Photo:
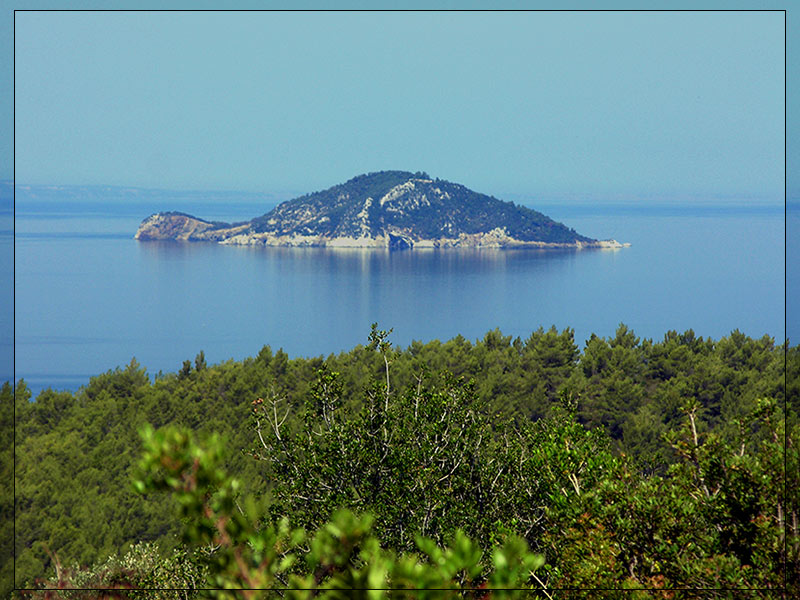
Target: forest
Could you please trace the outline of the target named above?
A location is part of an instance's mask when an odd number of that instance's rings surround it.
[[[591,243],[595,241],[532,209],[476,192],[460,184],[439,179],[431,180],[425,172],[381,171],[357,176],[341,184],[282,203],[271,211],[250,221],[249,233],[271,233],[277,235],[323,236],[328,238],[374,236],[388,234],[409,235],[416,240],[436,240],[489,232],[500,228],[517,241],[535,241],[559,244]],[[309,213],[316,216],[313,221],[308,218]]]
[[[33,399],[23,380],[1,388],[2,420],[4,481],[14,482],[2,495],[2,594],[36,598],[89,597],[66,588],[106,589],[107,597],[260,597],[253,589],[272,589],[287,597],[364,598],[393,597],[595,597],[654,598],[722,597],[792,598],[800,596],[799,478],[800,350],[766,336],[756,340],[736,330],[719,341],[669,330],[660,341],[642,339],[622,323],[612,337],[592,336],[580,349],[571,330],[539,329],[523,340],[492,330],[479,340],[415,341],[406,348],[394,347],[390,332],[373,325],[362,345],[329,357],[295,358],[265,345],[256,357],[208,365],[202,351],[171,373],[150,375],[138,362],[93,377],[77,392],[46,390]]]

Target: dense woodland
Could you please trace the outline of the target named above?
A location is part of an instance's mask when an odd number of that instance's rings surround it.
[[[372,236],[388,232],[406,232],[416,239],[435,239],[488,232],[498,228],[505,229],[508,235],[519,240],[570,244],[594,241],[537,211],[473,191],[463,185],[439,179],[431,180],[425,172],[381,171],[357,176],[344,183],[285,202],[266,214],[251,220],[251,231],[286,234],[319,235],[333,237],[365,235],[364,225]],[[386,205],[381,200],[407,182],[412,182],[413,187],[403,191]],[[308,214],[319,215],[322,219],[309,220]]]
[[[202,352],[175,372],[150,378],[137,362],[95,377],[76,393],[45,390],[33,401],[23,381],[0,390],[3,414],[14,412],[15,498],[4,492],[1,543],[14,547],[16,587],[278,587],[325,589],[333,598],[341,588],[460,588],[482,598],[487,588],[533,587],[545,598],[574,597],[584,588],[673,590],[662,597],[682,597],[677,588],[715,588],[719,597],[733,597],[730,588],[749,588],[760,598],[800,595],[799,476],[800,350],[735,332],[717,341],[671,330],[661,341],[643,340],[622,324],[612,338],[593,337],[580,349],[571,330],[537,330],[524,340],[491,331],[475,343],[461,337],[395,348],[388,333],[374,327],[365,345],[327,358],[294,358],[265,346],[256,357],[208,366]],[[11,419],[3,419],[4,480],[11,479]],[[2,553],[3,596],[11,589],[10,546]]]

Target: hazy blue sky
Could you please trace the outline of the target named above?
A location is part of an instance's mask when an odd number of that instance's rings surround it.
[[[359,173],[384,169],[424,170],[484,192],[587,197],[699,197],[729,195],[752,200],[783,201],[784,180],[784,15],[780,12],[359,13],[257,13],[17,12],[15,34],[16,179],[18,183],[90,184],[101,183],[155,187],[310,191],[327,187]]]

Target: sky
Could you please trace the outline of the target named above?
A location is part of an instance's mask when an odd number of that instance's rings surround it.
[[[162,188],[308,192],[328,187],[361,173],[386,169],[421,170],[486,193],[580,198],[691,199],[728,198],[753,202],[784,201],[784,14],[780,12],[293,12],[16,12],[14,31],[14,164],[17,184],[104,184]],[[0,178],[12,177],[5,163]]]

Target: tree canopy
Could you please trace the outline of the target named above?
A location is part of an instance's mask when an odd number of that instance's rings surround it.
[[[737,331],[717,341],[670,330],[661,341],[643,340],[622,324],[612,338],[593,337],[579,350],[571,330],[536,330],[524,341],[493,330],[474,342],[461,337],[394,348],[387,333],[374,327],[367,344],[328,358],[291,358],[266,346],[254,358],[208,365],[202,352],[173,373],[150,378],[137,362],[92,378],[78,393],[44,390],[33,402],[23,381],[0,390],[3,407],[14,412],[16,587],[107,581],[110,573],[138,588],[172,575],[174,582],[236,581],[243,571],[220,566],[240,543],[291,538],[295,530],[304,532],[292,551],[297,559],[276,585],[315,576],[318,565],[335,559],[310,541],[343,527],[359,540],[335,573],[397,582],[459,548],[479,558],[454,561],[474,575],[450,575],[453,585],[470,587],[511,575],[490,558],[501,547],[536,576],[514,570],[515,583],[554,590],[565,588],[755,588],[775,591],[800,579],[798,523],[798,389],[790,374],[800,372],[800,352],[765,337],[755,340]],[[217,529],[201,533],[195,512],[177,519],[167,489],[184,509],[194,493],[193,510],[230,485],[226,516],[249,514],[246,534],[216,555],[207,548]],[[213,462],[213,476],[189,494],[158,474],[155,461],[189,449]],[[331,571],[313,585],[341,584]],[[371,574],[365,565],[373,558],[382,575]],[[182,439],[182,450],[164,441]],[[1,509],[10,513],[9,496]]]

